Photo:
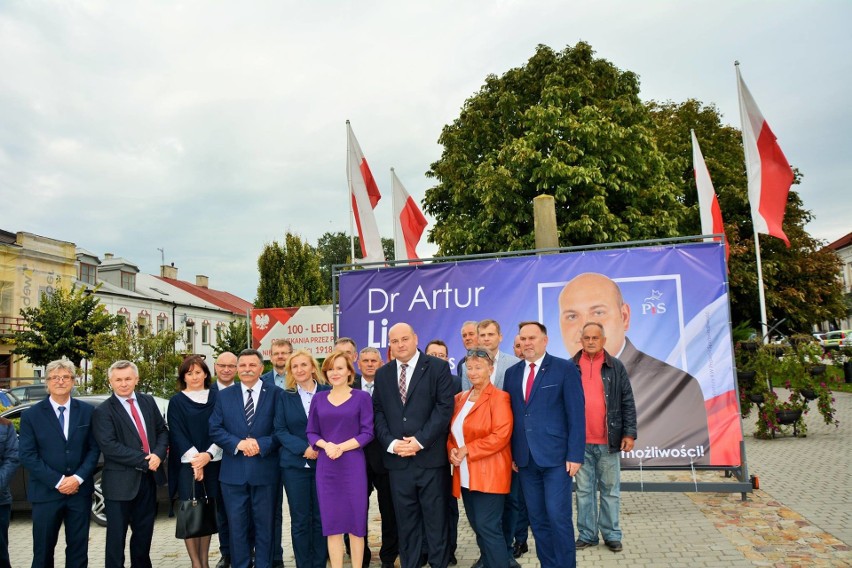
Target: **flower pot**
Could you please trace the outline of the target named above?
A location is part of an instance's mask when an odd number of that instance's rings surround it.
[[[801,418],[803,410],[799,409],[792,409],[788,410],[776,410],[776,415],[778,424],[783,425],[788,425],[793,424]]]
[[[746,389],[750,388],[754,383],[756,375],[756,371],[738,371],[737,374],[738,385]]]
[[[764,394],[760,393],[753,393],[748,395],[749,400],[754,403],[757,404],[762,404],[765,402],[765,398]]]
[[[813,376],[821,375],[825,373],[826,371],[826,365],[816,365],[809,368],[809,373]]]
[[[810,401],[814,400],[819,397],[815,390],[808,388],[804,388],[799,391],[804,399]]]

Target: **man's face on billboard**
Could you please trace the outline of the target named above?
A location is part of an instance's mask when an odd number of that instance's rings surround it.
[[[629,329],[630,315],[629,305],[622,303],[620,291],[616,283],[601,274],[588,273],[577,276],[567,284],[559,295],[560,327],[564,343],[570,357],[582,348],[582,328],[588,322],[599,322],[604,328],[607,339],[607,348],[613,354],[619,353],[624,343],[625,333]]]

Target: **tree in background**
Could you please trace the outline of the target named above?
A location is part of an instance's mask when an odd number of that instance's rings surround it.
[[[229,322],[228,326],[217,333],[217,341],[213,346],[214,354],[217,356],[222,353],[228,351],[237,354],[248,346],[248,324],[246,319],[240,318],[240,320]]]
[[[523,67],[510,70],[501,77],[489,76],[480,91],[466,101],[459,117],[443,129],[439,142],[445,147],[440,158],[426,174],[439,182],[425,193],[424,209],[436,219],[428,238],[439,245],[440,255],[480,253],[534,248],[532,201],[540,193],[555,197],[560,246],[676,236],[685,211],[678,190],[667,177],[665,157],[655,148],[651,116],[639,97],[639,82],[636,74],[619,70],[607,60],[594,58],[591,46],[581,42],[558,53],[543,45]]]
[[[93,339],[100,334],[108,333],[117,328],[122,318],[109,314],[90,290],[73,286],[69,289],[62,287],[58,278],[52,294],[42,294],[38,307],[23,308],[20,313],[26,324],[26,330],[16,332],[13,340],[15,347],[12,353],[26,359],[33,365],[40,366],[64,357],[78,365],[83,358],[90,358],[93,352]]]
[[[324,284],[320,271],[319,256],[316,250],[310,244],[303,242],[299,236],[288,231],[285,235],[283,246],[276,241],[266,245],[258,259],[258,265],[260,276],[257,297],[254,303],[255,308],[290,307],[325,304],[329,302],[328,285]]]
[[[680,103],[663,103],[651,102],[647,104],[654,122],[656,145],[666,158],[666,175],[684,196],[683,200],[688,210],[680,231],[682,235],[700,234],[700,222],[692,161],[690,129],[694,129],[699,140],[719,201],[730,246],[729,273],[732,313],[734,324],[760,321],[753,228],[749,203],[741,134],[737,128],[723,125],[719,111],[712,105],[705,105],[695,99]],[[788,318],[780,329],[793,332],[807,330],[811,324],[832,319],[845,312],[839,279],[840,262],[836,254],[808,234],[804,227],[812,220],[812,213],[804,209],[799,192],[790,189],[783,229],[792,243],[790,249],[779,239],[762,234],[760,241],[768,320],[770,324],[783,318]],[[795,185],[802,177],[797,171]]]
[[[177,389],[177,369],[183,359],[183,355],[175,351],[175,343],[182,338],[182,332],[167,329],[156,334],[140,333],[134,325],[123,325],[113,334],[102,334],[95,338],[93,345],[94,356],[92,360],[90,391],[95,392],[108,392],[109,388],[107,373],[109,366],[114,362],[122,359],[134,362],[139,370],[139,383],[138,390],[166,398],[170,397]]]
[[[333,265],[338,264],[351,264],[351,248],[349,235],[341,231],[336,232],[326,232],[319,238],[316,249],[319,256],[321,277],[326,286],[326,295],[329,298],[333,297],[331,283]],[[382,244],[385,258],[394,259],[394,241],[390,238],[382,238]],[[356,259],[362,259],[359,238],[355,236],[355,247]]]

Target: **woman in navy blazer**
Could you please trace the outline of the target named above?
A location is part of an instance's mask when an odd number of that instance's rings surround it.
[[[285,390],[279,396],[275,419],[275,434],[281,445],[280,456],[281,476],[287,496],[291,520],[291,537],[297,568],[325,568],[328,557],[326,539],[323,535],[318,501],[315,475],[318,452],[312,448],[307,439],[306,430],[310,401],[317,392],[329,390],[318,363],[308,351],[296,350],[287,362]]]

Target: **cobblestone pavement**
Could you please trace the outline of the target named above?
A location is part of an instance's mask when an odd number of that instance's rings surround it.
[[[824,424],[815,407],[806,418],[809,431],[806,438],[781,437],[766,441],[752,438],[754,417],[745,420],[746,448],[750,474],[759,476],[761,488],[743,502],[738,494],[704,493],[648,493],[626,492],[622,494],[622,527],[624,534],[624,552],[616,554],[601,546],[578,552],[580,566],[727,567],[768,566],[777,567],[852,566],[852,493],[849,480],[852,469],[852,454],[847,446],[852,442],[852,394],[837,393],[839,427]],[[152,557],[157,568],[188,568],[189,562],[182,542],[174,538],[174,522],[161,507],[155,530]],[[16,568],[29,566],[31,561],[31,519],[28,513],[15,513],[10,528],[10,550],[12,566]],[[467,568],[479,557],[474,538],[462,510],[460,522],[457,555],[460,567]],[[92,525],[90,542],[90,562],[92,566],[103,566],[105,529]],[[371,504],[370,546],[377,564],[379,521],[374,497]],[[523,567],[539,567],[534,552],[534,540],[530,537],[531,551],[518,560]],[[285,537],[285,566],[295,566],[289,539]],[[656,473],[666,479],[691,479],[690,473]],[[702,472],[697,475],[703,480],[719,481],[722,476],[716,472]],[[210,556],[213,563],[219,559],[215,536]],[[57,566],[64,565],[63,544],[57,550]],[[635,479],[638,472],[625,472],[624,479]]]

